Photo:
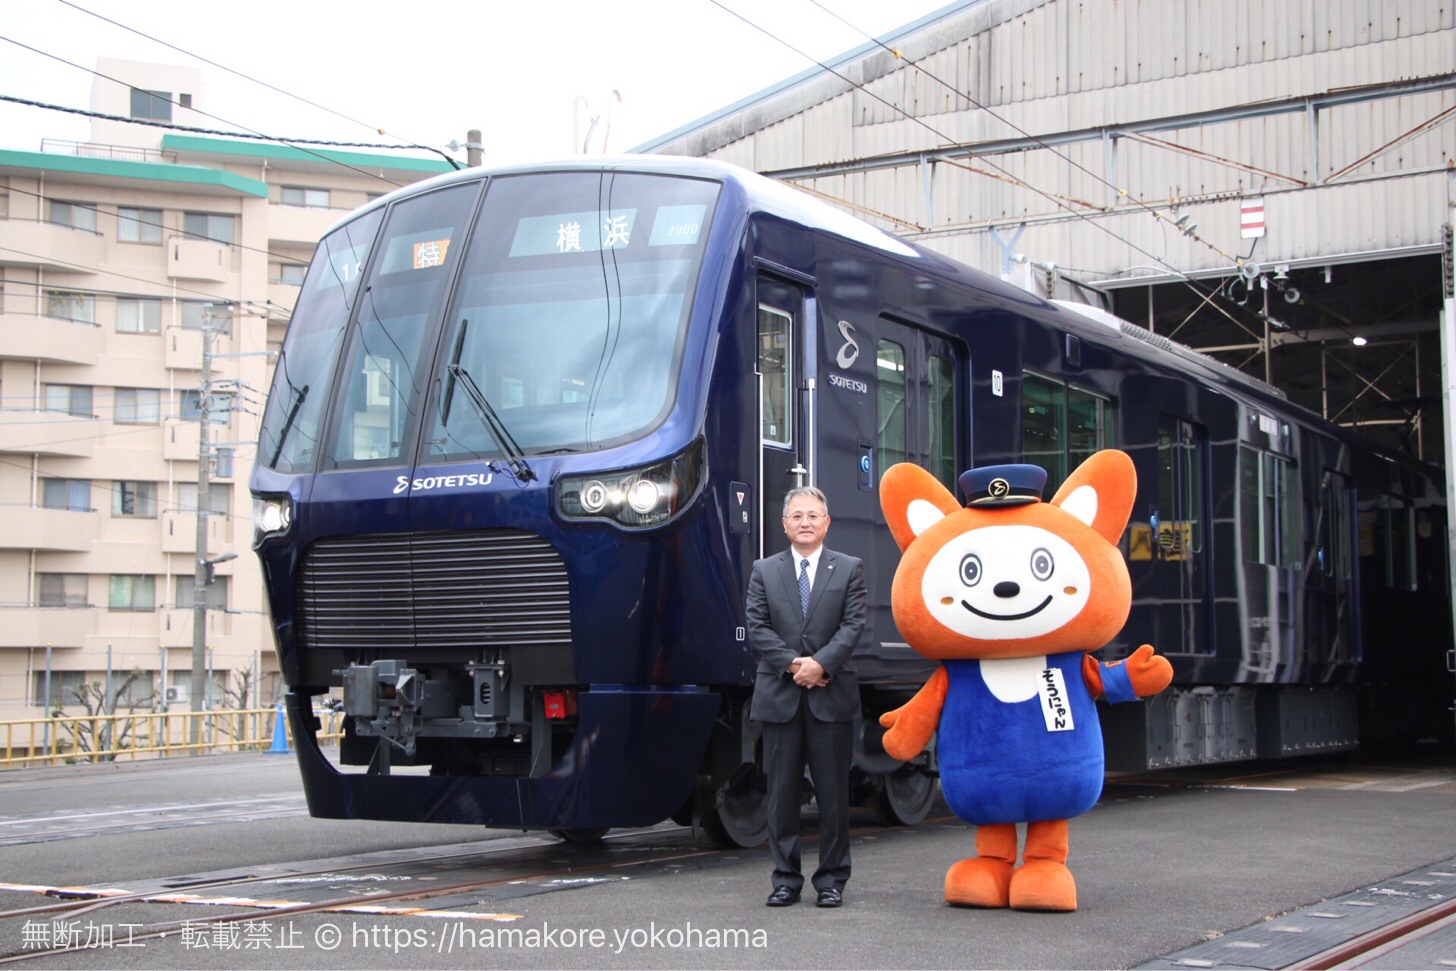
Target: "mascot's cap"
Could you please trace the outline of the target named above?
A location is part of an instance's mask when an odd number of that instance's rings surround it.
[[[978,468],[963,472],[958,481],[965,496],[967,507],[982,507],[1021,504],[1039,502],[1047,477],[1046,471],[1038,466],[1026,464],[1012,464]]]

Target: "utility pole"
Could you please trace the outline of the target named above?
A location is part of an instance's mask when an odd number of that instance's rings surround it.
[[[479,129],[470,129],[467,134],[467,166],[472,167],[479,167],[483,161],[483,145],[482,134]]]
[[[190,711],[203,712],[206,671],[206,632],[208,564],[208,537],[210,489],[210,404],[213,327],[212,304],[203,307],[202,358],[198,397],[199,438],[196,525],[196,553],[194,581],[194,609],[190,696]],[[189,727],[189,743],[196,747],[200,741],[201,717],[193,717]]]

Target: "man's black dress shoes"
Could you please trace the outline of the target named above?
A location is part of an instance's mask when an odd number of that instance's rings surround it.
[[[774,907],[782,907],[794,904],[800,899],[800,891],[786,886],[780,886],[775,888],[766,901],[767,906]]]
[[[842,891],[832,887],[818,890],[817,907],[840,907],[842,904]]]

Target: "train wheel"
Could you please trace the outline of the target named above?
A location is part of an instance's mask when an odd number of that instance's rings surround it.
[[[906,765],[890,773],[876,777],[876,786],[871,806],[883,825],[914,825],[925,818],[934,800],[936,788],[934,779],[913,765]]]
[[[608,831],[608,828],[568,828],[564,829],[549,829],[550,834],[568,843],[592,843],[599,842]]]
[[[766,791],[750,779],[723,786],[703,807],[700,823],[703,830],[714,844],[722,849],[751,848],[761,845],[767,840]]]

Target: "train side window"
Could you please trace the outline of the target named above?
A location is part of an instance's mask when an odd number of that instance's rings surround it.
[[[955,459],[956,428],[955,420],[954,369],[951,359],[937,355],[930,355],[929,360],[930,399],[928,416],[929,428],[929,455],[928,468],[945,487],[955,493],[958,472]]]
[[[1107,446],[1107,434],[1111,405],[1108,399],[1030,372],[1023,374],[1021,384],[1022,424],[1022,461],[1043,467],[1048,473],[1045,494],[1052,495],[1074,468],[1093,453]]]
[[[1321,503],[1318,515],[1318,538],[1319,566],[1325,575],[1341,580],[1348,580],[1352,577],[1351,548],[1351,511],[1350,490],[1343,477],[1336,473],[1327,472],[1321,484]]]
[[[1105,399],[1071,387],[1067,391],[1067,466],[1068,474],[1094,453],[1104,446],[1104,421]]]
[[[892,341],[880,340],[877,345],[877,437],[882,469],[907,460],[906,371],[906,355],[903,346]]]
[[[1298,562],[1298,517],[1294,515],[1297,487],[1296,468],[1293,462],[1272,453],[1240,445],[1240,536],[1244,560],[1274,566],[1294,567]]]
[[[1053,494],[1056,486],[1067,476],[1064,459],[1065,445],[1062,433],[1065,386],[1033,374],[1024,374],[1022,380],[1022,430],[1023,462],[1043,467],[1048,474],[1047,496]]]
[[[1360,513],[1360,556],[1373,558],[1373,569],[1362,569],[1362,576],[1374,576],[1385,588],[1410,592],[1416,589],[1414,526],[1412,508],[1394,495],[1380,494],[1374,501],[1371,507]]]
[[[1160,515],[1158,545],[1162,559],[1185,559],[1189,553],[1200,553],[1203,548],[1203,465],[1200,433],[1189,422],[1166,418],[1158,431],[1158,471],[1157,508]]]
[[[792,401],[791,377],[792,373],[791,350],[792,316],[784,311],[761,304],[758,311],[758,371],[761,376],[761,389],[762,441],[777,445],[791,445],[792,416],[790,412]]]

